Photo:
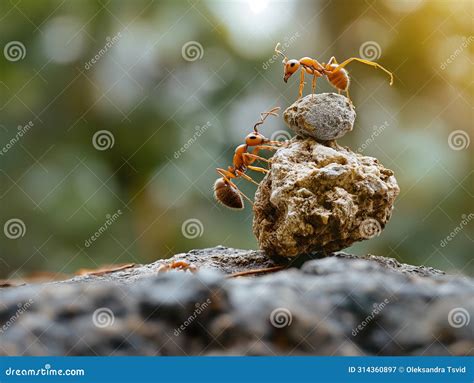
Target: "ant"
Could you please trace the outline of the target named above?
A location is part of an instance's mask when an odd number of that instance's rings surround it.
[[[283,143],[279,141],[272,141],[261,134],[258,130],[258,126],[262,125],[269,115],[278,116],[279,106],[261,114],[261,118],[254,126],[254,130],[245,137],[245,144],[239,145],[235,150],[233,161],[233,165],[229,166],[227,170],[220,168],[215,169],[221,177],[216,180],[214,184],[214,195],[216,200],[225,206],[232,209],[240,210],[244,208],[244,202],[242,196],[252,204],[252,200],[239,190],[232,180],[241,177],[258,186],[258,183],[245,173],[248,169],[262,173],[267,173],[268,169],[251,165],[257,160],[261,160],[268,164],[272,161],[258,155],[260,150],[274,150]]]
[[[291,76],[301,67],[301,73],[298,98],[302,98],[303,89],[305,84],[304,80],[305,74],[313,75],[312,86],[312,95],[315,91],[317,78],[325,75],[332,86],[336,88],[339,94],[343,91],[345,91],[348,98],[352,105],[352,102],[349,95],[349,86],[350,80],[348,72],[343,68],[353,61],[357,61],[381,69],[390,76],[390,85],[393,85],[393,74],[389,71],[377,63],[363,59],[354,57],[350,58],[339,64],[337,63],[336,59],[333,55],[327,64],[323,63],[321,64],[315,59],[308,57],[304,57],[299,60],[293,59],[289,60],[279,49],[280,43],[278,43],[275,48],[275,52],[283,57],[284,71],[284,79],[285,84]]]
[[[166,272],[168,271],[175,270],[190,271],[194,273],[198,270],[196,266],[187,262],[188,261],[186,261],[180,260],[176,261],[171,262],[173,263],[161,264],[157,270],[158,273]]]

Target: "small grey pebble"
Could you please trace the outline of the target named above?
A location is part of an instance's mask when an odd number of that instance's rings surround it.
[[[355,110],[346,97],[333,93],[324,93],[320,94],[308,95],[298,100],[285,110],[284,115],[284,119],[288,126],[297,134],[304,137],[311,137],[321,141],[327,141],[337,139],[342,137],[348,132],[352,130],[356,116]]]

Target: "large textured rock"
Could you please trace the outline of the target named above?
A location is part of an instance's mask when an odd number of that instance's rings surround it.
[[[338,145],[335,141],[322,144],[310,139],[293,138],[286,147],[279,149],[273,157],[271,170],[262,181],[255,196],[253,229],[261,249],[272,255],[290,257],[319,251],[326,252],[336,251],[349,246],[354,242],[371,238],[379,234],[391,216],[394,201],[400,190],[392,171],[383,167],[375,158],[360,155]]]
[[[284,113],[284,119],[289,128],[299,135],[305,137],[311,137],[321,141],[326,141],[340,138],[353,129],[356,114],[354,109],[345,96],[332,93],[321,93],[323,94],[308,95],[298,100],[288,107]]]
[[[341,253],[324,259],[306,261],[300,269],[294,268],[255,278],[227,278],[224,273],[247,270],[260,263],[273,264],[262,252],[231,249],[220,247],[179,254],[172,260],[184,260],[200,266],[198,273],[179,271],[156,273],[163,261],[108,274],[107,278],[84,276],[61,282],[0,289],[0,355],[294,355],[469,355],[474,351],[474,280],[461,276],[449,276],[436,269],[401,264],[389,258],[371,256],[360,258]],[[230,269],[223,267],[229,258],[233,265]]]

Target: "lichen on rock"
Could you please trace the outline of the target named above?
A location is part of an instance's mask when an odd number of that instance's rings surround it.
[[[323,93],[321,94],[309,95],[298,100],[288,107],[284,113],[284,119],[290,129],[302,137],[311,137],[317,140],[324,141],[332,140],[340,138],[353,129],[356,114],[354,108],[346,97],[332,93]]]
[[[371,238],[381,232],[391,215],[395,199],[399,193],[399,188],[392,171],[380,164],[377,159],[359,154],[338,145],[335,141],[323,143],[318,142],[311,138],[294,137],[287,146],[280,149],[273,156],[271,170],[262,181],[255,195],[253,230],[257,238],[261,249],[269,254],[291,258],[303,254],[318,252],[330,252],[343,249],[355,242]]]

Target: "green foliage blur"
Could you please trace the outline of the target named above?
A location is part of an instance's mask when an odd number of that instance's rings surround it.
[[[363,64],[351,63],[351,95],[358,114],[354,130],[339,142],[376,158],[395,173],[401,189],[391,220],[380,236],[354,245],[348,252],[389,256],[408,263],[423,264],[451,271],[473,274],[473,172],[472,168],[473,84],[473,3],[469,1],[425,1],[421,0],[373,1],[140,1],[8,0],[0,2],[0,137],[2,149],[0,156],[0,277],[17,278],[39,270],[55,273],[72,273],[78,269],[128,262],[146,263],[194,248],[211,247],[219,244],[240,248],[256,248],[250,206],[241,212],[228,210],[213,201],[212,187],[217,175],[214,168],[230,166],[233,151],[263,112],[276,105],[286,109],[297,97],[298,78],[283,83],[281,59],[274,56],[273,46],[281,41],[289,58],[310,56],[324,62],[334,55],[340,61],[352,56],[370,55],[395,74],[395,84],[390,88],[386,74]],[[261,130],[266,135],[285,135],[283,119],[271,117]],[[8,220],[20,219],[19,234],[6,233]],[[318,80],[317,93],[332,90],[325,80]],[[252,196],[256,187],[239,182],[244,192]],[[15,53],[10,42],[20,42]]]

